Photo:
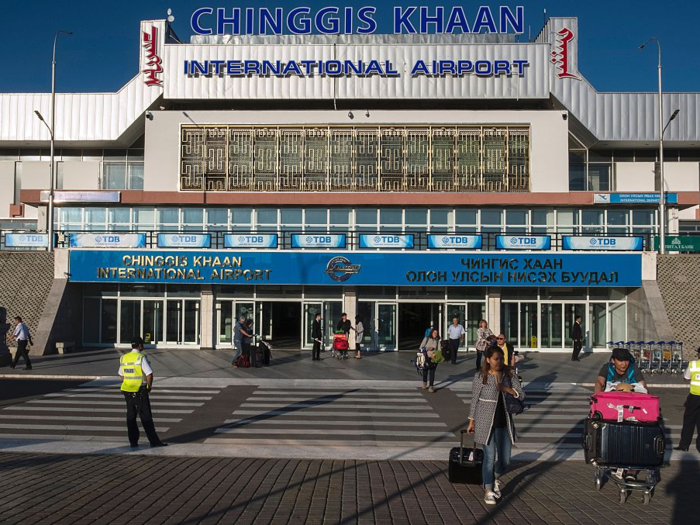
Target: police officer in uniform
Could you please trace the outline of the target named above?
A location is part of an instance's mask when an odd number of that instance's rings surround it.
[[[129,440],[132,448],[137,447],[140,434],[136,419],[138,413],[151,447],[163,447],[168,445],[160,440],[156,432],[153,420],[149,397],[153,380],[153,371],[146,357],[143,353],[143,338],[137,337],[132,340],[132,351],[122,356],[120,360],[119,375],[122,380],[121,390],[126,400],[127,413],[126,417]]]
[[[690,392],[686,400],[681,436],[676,450],[688,451],[693,437],[694,430],[697,429],[698,435],[696,443],[696,447],[700,453],[700,347],[697,350],[697,359],[690,362],[688,367],[684,375],[685,380],[690,382]]]

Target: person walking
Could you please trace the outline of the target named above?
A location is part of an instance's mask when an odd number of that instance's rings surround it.
[[[480,370],[481,368],[483,354],[490,344],[489,338],[495,337],[492,331],[488,328],[488,324],[486,320],[483,319],[479,321],[479,327],[477,331],[477,339],[475,347],[477,353],[476,360],[476,370]]]
[[[575,322],[572,326],[570,336],[573,341],[573,351],[571,361],[580,361],[579,356],[582,349],[582,342],[583,334],[581,324],[582,317],[578,314],[575,318]]]
[[[143,338],[137,337],[131,341],[132,351],[121,356],[118,374],[122,381],[121,390],[125,398],[127,411],[126,418],[129,442],[132,448],[137,448],[140,434],[136,418],[138,414],[145,431],[151,447],[165,447],[167,443],[162,442],[156,432],[151,409],[149,395],[152,389],[153,379],[153,371],[146,357],[143,353]]]
[[[505,334],[500,333],[496,338],[495,345],[503,352],[504,356],[504,365],[509,366],[513,366],[514,362],[514,348],[511,343],[507,342]]]
[[[360,317],[356,316],[355,320],[356,324],[354,328],[356,333],[355,337],[356,349],[356,359],[361,359],[361,344],[363,339],[364,333],[364,327]]]
[[[434,385],[435,375],[438,364],[434,361],[440,349],[440,337],[437,329],[433,329],[429,337],[425,337],[421,342],[420,349],[425,355],[425,365],[423,368],[423,381],[422,388],[423,390],[428,389],[430,393],[434,393],[435,391]]]
[[[350,321],[347,317],[347,313],[341,313],[341,319],[338,323],[335,330],[339,332],[343,331],[348,339],[348,345],[349,343],[349,334],[351,329],[353,329]],[[348,353],[347,349],[342,351],[342,359],[348,359]]]
[[[685,408],[680,439],[675,450],[688,451],[692,440],[694,431],[697,430],[696,448],[700,453],[700,346],[697,350],[697,359],[690,362],[684,374],[684,379],[690,383],[690,390],[685,403]]]
[[[464,341],[465,335],[465,329],[459,322],[458,317],[454,317],[451,324],[448,329],[448,333],[450,353],[450,360],[453,365],[457,363],[457,355],[460,344]]]
[[[314,342],[312,352],[312,361],[321,361],[320,354],[323,336],[322,317],[320,312],[316,314],[312,326],[312,338]]]
[[[232,361],[232,365],[234,369],[238,368],[237,362],[239,357],[243,354],[243,341],[244,337],[249,337],[252,335],[248,333],[246,325],[246,315],[241,315],[234,327],[234,335],[233,339],[234,345],[234,353]]]
[[[254,323],[252,319],[247,319],[244,324],[244,330],[242,333],[242,354],[247,355],[252,364],[255,356],[252,356],[251,349],[254,339],[254,329],[253,327]]]
[[[506,473],[510,463],[512,446],[516,442],[517,436],[512,415],[507,411],[506,394],[521,400],[525,400],[525,393],[515,377],[511,367],[504,365],[504,352],[499,346],[491,346],[485,352],[485,359],[481,370],[474,377],[471,407],[469,415],[467,432],[474,435],[474,442],[481,445],[483,452],[482,476],[485,493],[484,502],[489,505],[494,505],[501,496],[502,483],[499,478]]]
[[[33,343],[29,329],[20,316],[16,316],[14,319],[15,323],[15,327],[13,335],[17,343],[17,348],[15,356],[11,366],[13,370],[16,366],[21,356],[24,360],[26,365],[24,370],[32,370],[32,366],[29,357],[27,347],[29,345],[33,345]]]

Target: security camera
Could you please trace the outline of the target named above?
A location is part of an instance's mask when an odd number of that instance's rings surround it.
[[[348,115],[348,116],[350,119],[354,119],[354,115],[351,110],[350,112],[349,110]]]
[[[562,119],[565,121],[567,121],[568,117],[568,114],[564,113],[562,115]]]
[[[368,119],[370,117],[370,113],[369,110],[367,110],[365,115]]]
[[[166,109],[165,106],[161,105],[160,104],[159,108],[162,112],[163,111]]]
[[[146,111],[145,115],[148,120],[153,120],[153,116],[151,112],[150,111]]]

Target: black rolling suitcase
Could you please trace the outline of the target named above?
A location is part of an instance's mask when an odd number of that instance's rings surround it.
[[[264,362],[264,355],[262,342],[257,344],[251,354],[254,355],[253,360],[253,365],[255,368],[259,368],[263,366]]]
[[[464,438],[467,431],[462,429],[460,439],[460,446],[451,449],[449,458],[448,475],[449,482],[475,485],[482,485],[482,477],[483,451],[480,449],[464,447]]]
[[[584,455],[587,463],[593,463],[600,466],[658,467],[663,464],[666,443],[664,429],[660,423],[644,424],[629,422],[612,422],[588,418],[585,422],[583,439]]]

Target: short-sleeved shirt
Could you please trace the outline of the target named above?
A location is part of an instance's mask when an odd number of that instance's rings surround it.
[[[611,380],[613,382],[629,382],[630,373],[629,369],[631,368],[632,372],[631,376],[633,380],[632,382],[637,383],[643,382],[645,380],[643,375],[635,364],[630,364],[630,366],[623,375],[618,375],[613,364],[613,376]],[[607,383],[608,371],[611,363],[607,363],[600,368],[599,376],[606,378]]]
[[[448,334],[450,339],[458,339],[462,337],[465,333],[464,327],[460,324],[455,325],[450,325],[448,329]]]
[[[142,359],[141,366],[143,374],[143,383],[146,384],[146,376],[151,375],[153,371],[147,358],[144,354]],[[123,377],[124,375],[121,364],[119,365],[118,375]],[[133,353],[136,350],[132,350]]]
[[[21,322],[16,325],[13,335],[18,340],[28,340],[29,336],[29,332],[28,328],[25,323]]]
[[[243,328],[242,324],[240,322],[236,322],[235,326],[234,327],[234,341],[237,342],[242,342],[243,338],[243,335],[241,331]]]

